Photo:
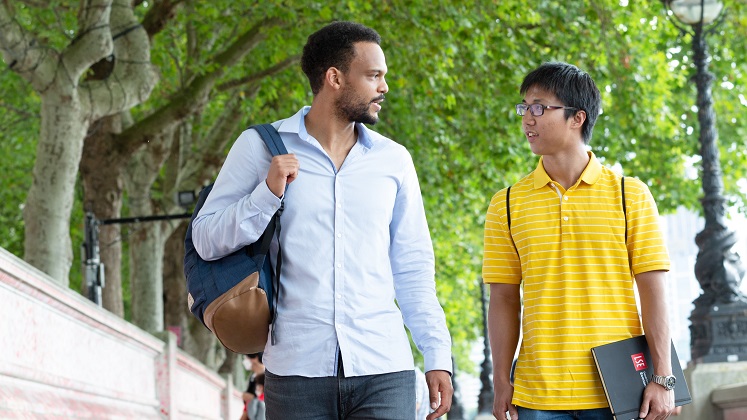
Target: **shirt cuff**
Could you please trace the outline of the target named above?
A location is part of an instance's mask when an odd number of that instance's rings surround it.
[[[435,350],[428,351],[423,354],[424,358],[424,371],[426,372],[434,370],[441,370],[449,372],[449,374],[453,376],[453,368],[450,349],[433,349]]]
[[[271,215],[275,213],[279,208],[281,204],[281,198],[278,198],[269,188],[264,180],[259,183],[251,195],[251,203],[263,213]]]

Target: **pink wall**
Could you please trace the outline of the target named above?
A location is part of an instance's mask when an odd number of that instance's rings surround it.
[[[239,419],[242,409],[240,391],[233,388],[230,381],[220,376],[177,348],[174,334],[166,333],[159,339],[102,309],[75,292],[58,286],[47,276],[6,251],[0,248],[0,419],[67,419],[71,418],[120,419]]]

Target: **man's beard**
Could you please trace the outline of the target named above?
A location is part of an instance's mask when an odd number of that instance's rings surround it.
[[[351,122],[373,125],[378,122],[378,115],[370,112],[370,106],[373,101],[365,102],[360,102],[359,99],[350,88],[345,88],[345,93],[337,100],[337,115]],[[379,97],[374,99],[383,99],[383,94]]]

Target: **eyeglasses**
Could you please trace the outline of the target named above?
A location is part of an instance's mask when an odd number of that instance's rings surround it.
[[[525,115],[527,110],[529,110],[532,116],[538,117],[543,115],[545,109],[569,109],[578,110],[578,108],[572,107],[559,106],[545,105],[537,103],[529,104],[522,103],[515,106],[517,115],[521,116]]]

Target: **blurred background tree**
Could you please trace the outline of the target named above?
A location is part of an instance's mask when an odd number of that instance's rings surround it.
[[[28,192],[48,173],[33,168],[42,164],[36,148],[44,142],[62,147],[79,141],[79,157],[65,163],[73,168],[74,187],[51,203],[69,226],[69,238],[47,238],[67,261],[49,272],[59,283],[82,291],[79,248],[86,209],[100,220],[184,212],[175,199],[176,191],[196,191],[214,178],[231,144],[245,127],[287,117],[312,100],[307,83],[297,59],[307,36],[331,20],[354,20],[375,28],[382,36],[388,67],[389,94],[375,129],[408,147],[418,169],[437,260],[437,289],[453,339],[458,366],[470,372],[469,352],[481,332],[480,281],[484,214],[492,194],[534,169],[537,161],[527,146],[513,105],[521,100],[518,89],[524,75],[543,61],[567,61],[591,73],[603,94],[603,108],[590,147],[604,163],[647,182],[663,213],[682,206],[699,211],[697,116],[688,43],[668,21],[660,0],[601,0],[593,2],[486,0],[471,2],[444,1],[320,2],[257,1],[253,2],[174,0],[98,2],[20,0],[0,3],[0,45],[7,67],[0,72],[0,128],[3,132],[1,170],[6,176],[0,204],[0,245],[32,262],[44,259],[24,244],[25,223],[21,212],[35,213],[40,201],[30,200]],[[173,326],[181,332],[181,347],[210,366],[228,369],[233,362],[187,310],[182,263],[186,219],[159,222],[101,226],[101,251],[106,270],[103,307],[154,333]],[[123,83],[122,66],[133,64],[124,42],[131,31],[142,31],[140,58],[146,57],[153,89],[132,106],[109,107],[93,116],[83,113],[84,135],[72,139],[61,126],[52,141],[44,128],[45,88],[26,73],[35,70],[14,65],[19,49],[43,57],[72,50],[86,29],[85,12],[94,7],[124,8],[135,24],[123,26],[107,21],[107,34],[113,46],[110,53],[85,58],[91,65],[67,85],[86,93],[93,85],[133,95]],[[719,77],[713,88],[726,190],[731,205],[745,210],[745,195],[738,187],[745,177],[746,107],[747,6],[742,2],[725,2],[730,11],[711,44],[711,71]],[[100,108],[106,103],[98,97],[89,100]]]

